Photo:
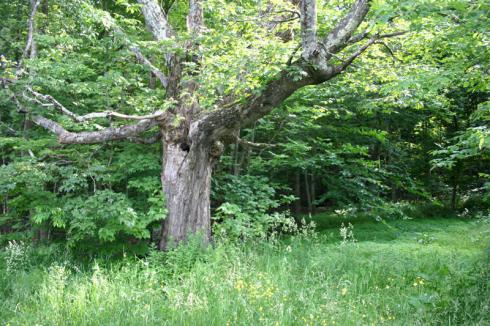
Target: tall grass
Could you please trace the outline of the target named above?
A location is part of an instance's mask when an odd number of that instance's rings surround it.
[[[489,325],[490,321],[489,222],[448,219],[398,221],[387,224],[352,220],[338,222],[352,223],[352,237],[341,239],[338,223],[316,234],[300,235],[274,242],[217,245],[213,248],[202,248],[197,240],[166,254],[154,252],[144,260],[128,257],[120,261],[94,261],[87,267],[66,258],[51,263],[49,267],[37,266],[6,272],[5,262],[0,263],[3,272],[0,278],[0,320],[9,325],[381,325]]]

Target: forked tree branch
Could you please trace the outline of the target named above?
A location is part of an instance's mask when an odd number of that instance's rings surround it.
[[[369,39],[369,41],[358,49],[351,55],[347,59],[343,60],[341,65],[335,68],[338,73],[346,69],[350,65],[351,65],[353,61],[369,48],[372,44],[381,44],[385,46],[393,57],[396,59],[393,52],[386,43],[379,40],[381,39],[388,38],[403,35],[407,33],[406,31],[395,32],[386,34],[376,35]]]
[[[333,56],[331,54],[337,53],[341,50],[348,44],[348,41],[358,27],[364,20],[369,10],[370,4],[370,0],[356,0],[350,11],[343,17],[337,25],[322,41],[323,44],[326,49],[327,53],[325,57],[327,60]]]
[[[301,6],[302,14],[302,37],[303,53],[302,57],[283,70],[271,81],[265,86],[260,94],[249,97],[244,103],[240,103],[231,107],[211,112],[193,124],[190,133],[190,138],[207,137],[202,135],[208,135],[208,139],[222,138],[245,126],[269,113],[272,109],[280,104],[298,89],[308,85],[320,84],[329,80],[338,74],[348,66],[377,39],[371,40],[343,62],[341,66],[337,67],[327,61],[345,47],[355,31],[365,18],[368,12],[370,0],[356,0],[349,12],[344,16],[333,30],[325,37],[321,43],[311,44],[316,37],[316,16],[314,0],[302,0]],[[308,55],[305,59],[305,50]]]
[[[300,88],[309,85],[321,83],[327,81],[338,73],[334,66],[328,64],[328,59],[333,56],[327,52],[331,50],[338,51],[351,36],[365,17],[369,9],[369,0],[357,0],[349,12],[327,36],[321,44],[312,43],[316,38],[316,7],[315,0],[301,0],[302,22],[302,46],[307,48],[308,56],[298,60],[279,73],[276,77],[265,86],[260,94],[251,97],[244,103],[240,103],[231,107],[211,112],[193,124],[190,134],[191,139],[202,133],[208,135],[210,139],[222,137],[264,116]],[[324,52],[322,56],[316,56],[315,61],[311,63],[312,53],[318,49]]]
[[[139,121],[134,124],[118,127],[110,127],[98,131],[82,132],[72,132],[68,131],[58,123],[54,121],[38,115],[32,115],[32,121],[36,124],[44,128],[58,136],[58,142],[68,144],[85,144],[98,143],[112,140],[133,139],[138,139],[145,143],[148,143],[153,140],[153,137],[146,139],[137,137],[139,134],[148,130],[155,126],[164,124],[169,117],[163,114],[151,118],[137,117]],[[29,110],[22,105],[13,93],[12,98],[20,113],[29,114]],[[65,108],[64,114],[71,112],[71,119],[81,118]],[[127,116],[118,114],[118,117],[133,118],[136,116]],[[77,121],[84,121],[82,118]],[[53,99],[57,104],[59,102]]]
[[[57,135],[59,143],[72,144],[88,144],[104,142],[114,140],[130,139],[134,141],[136,139],[144,143],[148,143],[159,140],[153,137],[147,138],[138,138],[139,134],[148,130],[155,126],[164,124],[169,117],[161,113],[157,116],[138,116],[138,117],[119,114],[116,116],[131,119],[136,118],[140,121],[134,124],[117,127],[110,127],[98,131],[82,132],[72,132],[68,131],[58,123],[54,121],[38,115],[33,115],[31,119],[36,124]],[[20,113],[28,114],[31,112],[20,103],[15,94],[12,93],[11,97],[18,109]],[[78,118],[78,121],[85,121],[81,117],[74,114],[62,106],[61,107],[65,109],[64,114],[70,113],[72,119]],[[50,97],[53,100],[60,105],[59,102]]]

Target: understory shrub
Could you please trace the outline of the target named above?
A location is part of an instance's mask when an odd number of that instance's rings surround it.
[[[294,219],[287,210],[280,209],[293,201],[296,197],[286,195],[278,194],[273,184],[271,184],[267,178],[249,175],[237,176],[231,175],[227,175],[217,182],[216,186],[215,195],[216,199],[222,203],[216,210],[213,218],[214,222],[213,228],[214,236],[218,239],[225,239],[232,240],[274,237],[280,233],[288,233],[295,232],[298,227]]]

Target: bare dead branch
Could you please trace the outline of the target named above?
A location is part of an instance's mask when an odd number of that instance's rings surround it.
[[[239,138],[237,138],[237,142],[241,145],[245,147],[261,149],[278,147],[278,145],[276,144],[262,143],[258,143],[249,141]]]
[[[22,59],[19,62],[19,66],[21,65],[20,63],[23,59],[27,57],[32,46],[33,42],[34,32],[35,30],[34,21],[37,10],[40,4],[41,0],[33,0],[35,1],[31,1],[31,12],[28,21],[28,33],[26,45],[22,55]]]

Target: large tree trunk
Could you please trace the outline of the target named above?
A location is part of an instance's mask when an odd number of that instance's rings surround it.
[[[164,148],[164,161],[162,173],[162,181],[168,213],[162,225],[162,236],[159,245],[159,250],[166,250],[172,245],[186,240],[189,234],[201,233],[204,241],[208,241],[211,235],[210,224],[210,196],[212,167],[214,159],[208,146],[194,145],[189,148],[187,144],[165,143]]]

